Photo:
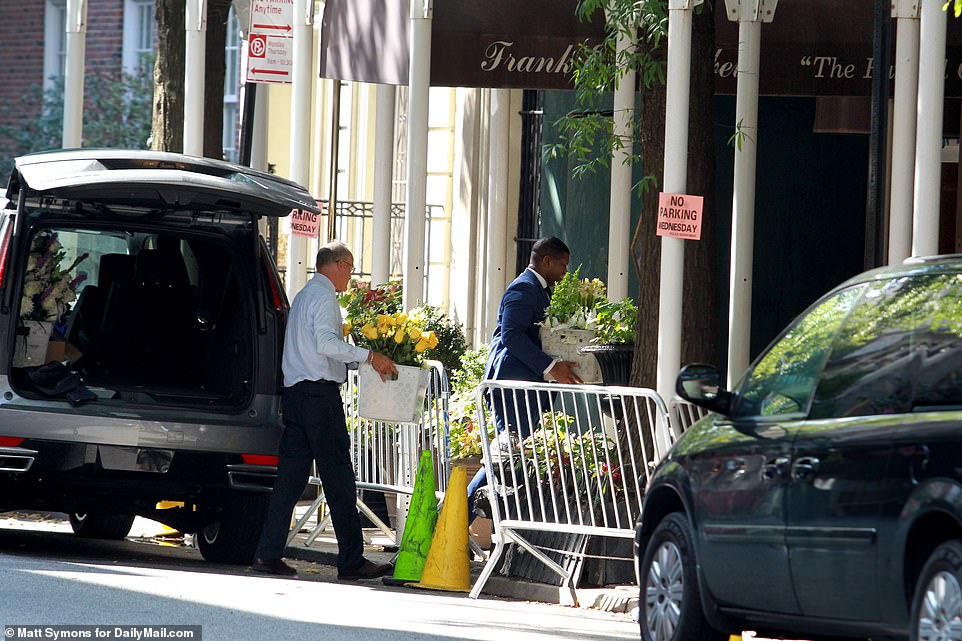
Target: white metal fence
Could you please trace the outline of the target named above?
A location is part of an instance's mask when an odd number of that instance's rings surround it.
[[[632,539],[647,483],[655,463],[666,453],[672,442],[666,406],[656,391],[642,388],[556,385],[509,381],[484,381],[477,392],[479,409],[487,402],[493,417],[501,416],[508,427],[491,443],[482,443],[488,480],[488,492],[495,529],[494,549],[470,595],[476,599],[511,543],[521,547],[562,578],[576,602],[572,574],[530,541],[534,532],[551,532]],[[485,411],[479,411],[480,434],[487,434]]]
[[[696,422],[708,414],[708,410],[692,404],[676,396],[669,401],[668,408],[671,426],[676,439]]]
[[[393,529],[383,522],[360,497],[357,502],[358,508],[380,530],[392,540],[396,540],[395,533],[402,533],[410,497],[413,493],[416,473],[421,451],[431,451],[435,473],[435,490],[440,496],[445,491],[450,469],[450,460],[447,445],[449,386],[447,374],[442,364],[436,361],[428,361],[431,374],[423,409],[418,421],[413,423],[391,423],[366,419],[359,416],[357,398],[358,390],[357,371],[351,371],[341,391],[347,425],[351,438],[351,458],[355,470],[358,489],[397,494],[398,500]],[[306,513],[302,515],[289,535],[289,542],[318,510],[325,499],[322,491]],[[310,546],[330,521],[326,516],[318,521],[305,542]],[[312,485],[321,486],[320,478],[313,474],[309,481]]]

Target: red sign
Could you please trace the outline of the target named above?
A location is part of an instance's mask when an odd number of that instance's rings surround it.
[[[660,192],[658,213],[657,236],[666,236],[689,240],[700,240],[703,205],[703,196],[676,194],[671,194]]]
[[[291,211],[290,226],[292,235],[311,237],[317,237],[319,230],[319,219],[320,215],[311,212],[295,209]]]

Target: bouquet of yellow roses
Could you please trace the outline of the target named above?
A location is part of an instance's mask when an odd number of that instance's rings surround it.
[[[401,312],[393,314],[377,314],[375,318],[367,320],[358,330],[350,326],[345,328],[346,332],[353,333],[357,345],[388,355],[397,365],[419,366],[439,344],[439,339],[434,332],[425,329],[421,320],[410,317],[406,313]]]

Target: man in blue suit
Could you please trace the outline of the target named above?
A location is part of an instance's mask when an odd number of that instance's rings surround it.
[[[547,380],[568,384],[581,384],[583,380],[574,372],[574,362],[556,360],[542,351],[538,325],[544,318],[550,299],[549,288],[553,286],[566,274],[571,252],[562,240],[554,237],[538,240],[532,249],[528,266],[508,287],[500,301],[497,322],[485,371],[485,379],[542,382]],[[509,394],[496,393],[487,401],[494,415],[496,428],[499,433],[507,429],[523,438],[530,434],[531,426],[537,424],[541,411],[547,409],[547,394],[525,393],[514,398]],[[486,471],[482,468],[468,486],[470,521],[474,518],[473,498],[477,489],[487,484]]]

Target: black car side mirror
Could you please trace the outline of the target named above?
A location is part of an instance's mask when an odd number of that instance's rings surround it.
[[[733,394],[722,387],[722,378],[720,373],[714,366],[703,364],[692,364],[683,367],[679,373],[676,383],[676,393],[685,400],[693,404],[724,415],[728,415],[731,409]]]

